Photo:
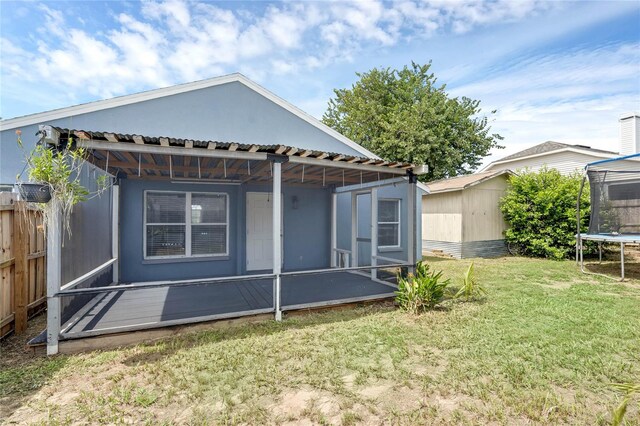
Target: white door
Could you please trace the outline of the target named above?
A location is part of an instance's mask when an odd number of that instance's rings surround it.
[[[257,192],[247,192],[246,205],[246,254],[247,270],[259,270],[272,269],[273,265],[273,225],[272,221],[273,215],[273,198],[271,193]]]

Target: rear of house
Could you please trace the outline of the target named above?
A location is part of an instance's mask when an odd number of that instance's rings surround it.
[[[273,313],[279,318],[282,311],[393,296],[396,269],[413,265],[420,252],[419,228],[420,206],[411,164],[384,161],[243,76],[233,75],[2,121],[0,137],[3,152],[0,165],[0,183],[12,185],[23,164],[14,139],[19,128],[29,149],[35,144],[37,130],[44,129],[49,143],[79,145],[87,150],[89,163],[80,176],[84,185],[94,189],[97,175],[107,175],[114,184],[108,191],[76,207],[71,221],[72,235],[63,246],[60,230],[50,230],[48,242],[48,321],[47,340],[51,354],[58,350],[58,342],[91,336],[246,315]]]

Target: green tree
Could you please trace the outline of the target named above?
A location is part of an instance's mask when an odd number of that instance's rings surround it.
[[[417,164],[429,164],[430,173],[420,178],[425,181],[470,173],[478,167],[491,148],[500,147],[498,141],[502,139],[500,135],[492,133],[486,116],[481,115],[480,102],[465,97],[453,98],[446,93],[444,85],[437,86],[434,74],[429,72],[432,63],[421,65],[412,62],[411,67],[406,66],[401,70],[375,68],[366,73],[357,73],[359,80],[349,89],[336,89],[323,118],[324,123],[385,159],[392,161],[407,161]]]
[[[500,208],[509,227],[505,232],[507,242],[518,247],[520,253],[525,255],[558,259],[565,258],[575,253],[576,215],[576,204],[582,178],[580,175],[563,176],[555,169],[545,169],[535,172],[526,171],[510,177],[510,186],[500,204]],[[581,199],[581,228],[583,232],[587,229],[589,217],[590,200],[588,186],[584,187]]]

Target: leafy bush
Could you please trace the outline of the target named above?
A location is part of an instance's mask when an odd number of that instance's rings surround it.
[[[487,294],[486,290],[476,282],[474,275],[474,263],[472,262],[463,277],[463,285],[454,296],[455,298],[459,298],[463,297],[467,300],[474,299]]]
[[[425,311],[434,307],[444,299],[446,289],[449,284],[449,280],[442,280],[442,271],[436,272],[430,272],[427,264],[423,262],[419,262],[416,266],[416,270],[415,274],[410,274],[405,278],[398,276],[398,291],[396,292],[396,301],[403,310],[414,313],[419,313]]]
[[[505,232],[505,238],[510,245],[517,245],[519,254],[557,259],[565,258],[575,253],[576,215],[576,203],[582,179],[578,174],[563,176],[557,170],[544,168],[538,172],[524,172],[510,177],[510,187],[500,203],[500,208],[509,227]],[[581,232],[586,231],[589,218],[589,206],[590,202],[588,185],[585,185],[581,199]]]

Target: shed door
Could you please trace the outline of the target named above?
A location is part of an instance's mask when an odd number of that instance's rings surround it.
[[[246,263],[248,271],[257,270],[271,270],[273,266],[273,208],[272,206],[273,198],[271,193],[257,192],[247,192],[246,197]]]

